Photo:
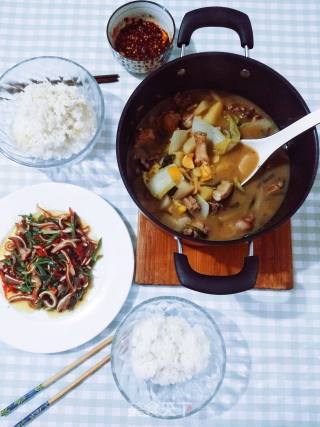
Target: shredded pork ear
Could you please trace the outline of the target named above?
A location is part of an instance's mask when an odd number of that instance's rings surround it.
[[[76,248],[76,241],[77,243],[78,239],[69,240],[67,239],[62,241],[56,245],[53,245],[52,253],[55,253],[68,246],[74,246],[72,247]]]
[[[196,141],[195,158],[194,163],[198,166],[209,163],[209,158],[208,156],[206,142],[207,144],[207,134],[203,132],[196,132],[194,133],[195,143]]]
[[[12,236],[8,239],[11,240],[17,249],[22,260],[23,260],[24,262],[31,252],[31,251],[29,248],[28,249],[24,240],[21,236]]]
[[[65,311],[68,307],[74,294],[73,292],[72,292],[68,294],[60,300],[57,306],[57,311],[60,312]]]
[[[13,235],[8,238],[5,247],[6,252],[3,259],[0,259],[0,281],[6,298],[10,302],[28,301],[33,308],[41,308],[60,311],[73,308],[77,301],[81,300],[84,293],[91,282],[92,270],[99,256],[100,241],[94,241],[89,236],[90,227],[83,225],[78,215],[71,208],[68,213],[54,214],[42,209],[40,214],[23,215]]]
[[[39,294],[39,300],[41,300],[46,309],[50,310],[55,308],[57,304],[57,298],[52,291],[44,291]]]

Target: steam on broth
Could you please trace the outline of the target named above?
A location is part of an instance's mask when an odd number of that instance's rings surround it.
[[[128,169],[134,181],[134,190],[137,197],[145,208],[167,226],[188,236],[212,240],[233,240],[249,234],[260,228],[270,220],[279,208],[285,196],[288,185],[290,169],[288,157],[285,150],[280,150],[267,162],[259,173],[242,188],[241,183],[255,168],[258,162],[258,154],[245,144],[240,143],[240,139],[264,138],[278,131],[277,126],[269,116],[255,104],[240,96],[224,92],[208,90],[197,90],[178,93],[162,101],[149,112],[138,125],[134,143],[128,158]]]

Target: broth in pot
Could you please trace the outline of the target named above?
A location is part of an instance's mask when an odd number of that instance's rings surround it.
[[[128,157],[128,169],[134,180],[134,189],[137,197],[144,207],[164,224],[171,228],[188,236],[212,240],[231,240],[240,238],[259,229],[274,216],[284,199],[287,190],[290,173],[289,161],[285,150],[279,150],[247,184],[242,187],[241,182],[253,171],[258,162],[258,154],[239,139],[263,138],[277,132],[277,126],[269,116],[255,104],[240,96],[224,92],[209,90],[196,90],[177,93],[175,96],[163,100],[150,111],[138,125],[134,143]]]

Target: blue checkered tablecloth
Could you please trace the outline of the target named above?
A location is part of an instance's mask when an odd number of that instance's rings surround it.
[[[159,295],[175,295],[187,298],[203,306],[215,317],[225,338],[228,356],[226,376],[218,395],[204,410],[184,420],[170,421],[157,420],[138,413],[125,402],[113,382],[109,366],[103,368],[34,422],[34,426],[42,427],[129,426],[259,427],[320,426],[320,222],[320,182],[319,176],[308,198],[293,220],[294,290],[286,292],[254,291],[232,296],[210,297],[179,288],[133,286],[125,305],[116,319],[100,336],[80,348],[65,353],[53,355],[35,355],[16,350],[0,342],[0,408],[7,404],[77,357],[100,339],[110,334],[130,308],[143,300]],[[106,42],[105,30],[106,22],[112,11],[123,2],[105,0],[0,0],[0,73],[25,58],[41,55],[56,55],[70,58],[80,63],[94,74],[120,73],[120,83],[103,86],[107,117],[101,140],[91,154],[78,165],[43,172],[20,166],[0,156],[0,192],[1,196],[27,185],[47,181],[71,182],[88,188],[101,195],[117,207],[135,231],[138,211],[123,187],[117,169],[115,155],[115,134],[120,113],[128,97],[140,81],[126,73],[114,60]],[[172,13],[178,26],[186,11],[202,6],[219,5],[236,8],[247,13],[251,17],[256,45],[251,56],[269,65],[281,73],[300,91],[311,109],[320,108],[320,0],[225,0],[218,3],[214,0],[168,0],[162,2]],[[220,50],[242,53],[236,33],[226,29],[201,29],[194,34],[191,50]],[[8,418],[0,419],[0,425],[11,426],[99,359],[101,355],[97,356],[23,406]],[[11,326],[2,324],[0,328]]]

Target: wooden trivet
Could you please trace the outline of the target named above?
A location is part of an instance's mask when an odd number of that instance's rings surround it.
[[[173,237],[167,234],[157,227],[143,215],[139,214],[136,256],[136,268],[135,279],[136,283],[146,285],[179,285],[175,271],[173,257],[173,253],[177,251],[177,245]],[[259,274],[255,288],[263,289],[286,290],[293,288],[291,226],[289,220],[275,230],[264,235],[254,240],[254,254],[259,256]],[[249,253],[247,244],[210,247],[192,247],[184,244],[183,248],[193,269],[203,274],[228,275],[237,273],[242,268],[243,258]]]

